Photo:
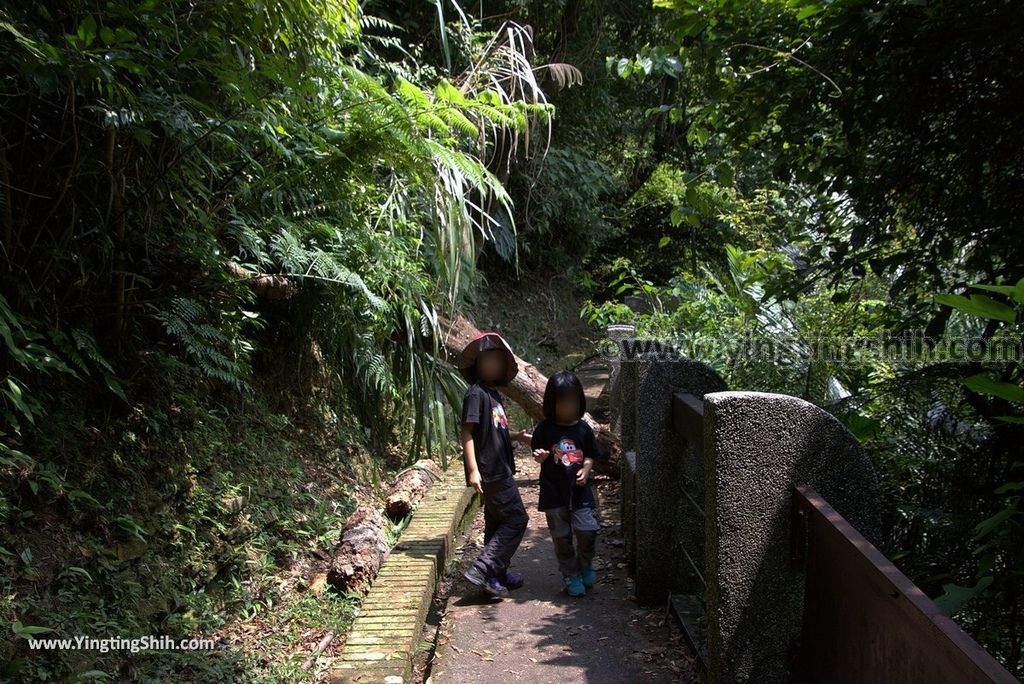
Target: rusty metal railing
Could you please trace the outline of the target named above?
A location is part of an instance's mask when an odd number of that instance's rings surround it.
[[[706,590],[704,529],[706,524],[703,475],[704,407],[702,398],[688,393],[678,392],[673,394],[672,407],[673,430],[681,439],[679,456],[682,460],[682,476],[679,483],[679,493],[689,512],[682,521],[684,542],[680,548],[690,570],[687,580],[688,593],[671,596],[671,606],[699,660],[698,664],[706,669],[706,643],[704,615],[706,611],[705,594]]]
[[[969,636],[809,485],[796,486],[793,499],[792,553],[794,566],[805,570],[804,616],[796,669],[803,682],[838,684],[869,682],[949,684],[1014,683],[1019,681]]]

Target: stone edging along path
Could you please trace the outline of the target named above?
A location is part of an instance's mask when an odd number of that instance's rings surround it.
[[[473,519],[480,499],[466,486],[463,465],[456,459],[417,507],[409,524],[386,559],[363,601],[341,655],[330,676],[331,684],[380,683],[396,684],[411,681],[413,656],[420,639],[422,626],[439,580],[443,577],[447,560],[452,554],[455,539],[467,523]]]

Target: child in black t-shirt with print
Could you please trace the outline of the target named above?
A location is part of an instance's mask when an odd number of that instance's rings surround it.
[[[531,443],[535,460],[542,464],[539,479],[539,510],[544,511],[566,591],[571,596],[582,596],[597,582],[593,562],[599,524],[595,514],[596,502],[589,483],[591,469],[596,459],[607,457],[599,450],[593,430],[582,418],[586,411],[584,391],[579,378],[569,371],[559,371],[548,380],[543,399],[544,420],[534,428]]]
[[[507,418],[501,398],[495,387],[507,385],[518,372],[518,367],[510,347],[498,333],[483,332],[470,341],[457,360],[460,371],[470,385],[463,399],[460,441],[463,447],[467,484],[483,495],[485,524],[483,549],[465,574],[466,579],[493,596],[502,597],[523,584],[522,575],[509,571],[510,562],[524,535],[529,520],[515,478],[516,465],[514,459],[512,439],[530,445],[530,435],[524,431],[509,434]]]

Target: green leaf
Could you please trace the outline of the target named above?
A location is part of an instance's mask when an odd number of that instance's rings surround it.
[[[876,435],[880,430],[882,426],[882,421],[857,413],[852,413],[845,417],[843,421],[847,428],[858,440],[866,440]]]
[[[677,206],[673,207],[670,213],[670,222],[673,227],[678,227],[682,223],[684,219],[684,215],[682,209]]]
[[[89,47],[93,42],[97,35],[97,26],[95,18],[90,14],[82,21],[77,30],[76,34],[83,44],[83,47]]]
[[[803,7],[797,12],[796,19],[802,21],[823,11],[824,11],[825,7],[819,4],[811,4]]]
[[[125,403],[129,403],[124,391],[118,379],[111,375],[107,374],[103,377],[108,388],[112,392]]]
[[[8,389],[4,391],[5,395],[24,417],[28,419],[30,423],[34,424],[34,415],[32,409],[23,399],[22,389],[12,378],[8,377],[7,380]]]
[[[989,291],[1004,295],[1014,300],[1016,303],[1024,305],[1024,278],[1021,278],[1014,286],[1000,285],[989,285],[975,284],[971,285],[972,288],[982,290]]]
[[[991,534],[996,530],[1005,522],[1018,513],[1015,504],[1005,508],[978,524],[973,530],[975,541],[980,541]]]
[[[993,292],[1004,295],[1011,298],[1016,292],[1016,287],[1012,286],[971,284],[971,288]]]
[[[659,249],[666,247],[671,241],[671,236],[664,236],[659,239],[658,245]]]
[[[956,614],[971,600],[980,594],[992,584],[993,580],[992,576],[983,577],[972,587],[960,586],[952,583],[943,585],[944,594],[935,599],[935,603],[950,617]]]
[[[1014,309],[983,295],[972,295],[968,298],[960,295],[941,294],[934,297],[937,302],[949,306],[965,313],[983,318],[999,320],[1013,323],[1017,317]]]
[[[694,125],[689,129],[688,138],[692,144],[695,140],[699,145],[705,145],[709,137],[709,133],[707,129],[703,127]]]
[[[88,579],[90,582],[94,580],[93,579],[86,569],[76,566],[71,566],[67,568],[67,572],[81,575]]]
[[[1024,403],[1024,388],[1018,385],[1006,382],[998,381],[985,374],[978,374],[967,378],[962,382],[966,387],[978,393],[1001,398],[1013,402],[1020,403]]]
[[[719,183],[726,186],[732,186],[734,181],[734,171],[731,165],[723,162],[723,163],[719,165],[717,170]]]
[[[38,626],[24,625],[19,621],[14,621],[12,624],[12,629],[16,635],[23,638],[27,638],[37,634],[50,633],[55,631],[54,629]]]

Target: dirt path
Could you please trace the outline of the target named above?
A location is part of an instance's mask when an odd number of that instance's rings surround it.
[[[437,651],[427,681],[440,684],[461,684],[471,682],[520,681],[536,684],[577,682],[618,684],[624,682],[664,683],[693,681],[690,657],[679,630],[664,608],[642,609],[632,599],[632,583],[626,574],[618,516],[618,482],[595,480],[602,521],[596,566],[600,583],[583,598],[571,598],[564,593],[543,514],[537,510],[537,480],[520,479],[520,488],[530,516],[529,528],[512,565],[525,576],[525,585],[503,600],[492,601],[474,594],[460,573],[456,576],[440,627]],[[475,557],[482,542],[482,520],[479,515],[460,548],[461,570]],[[520,477],[535,478],[537,465],[527,458],[519,458]]]

